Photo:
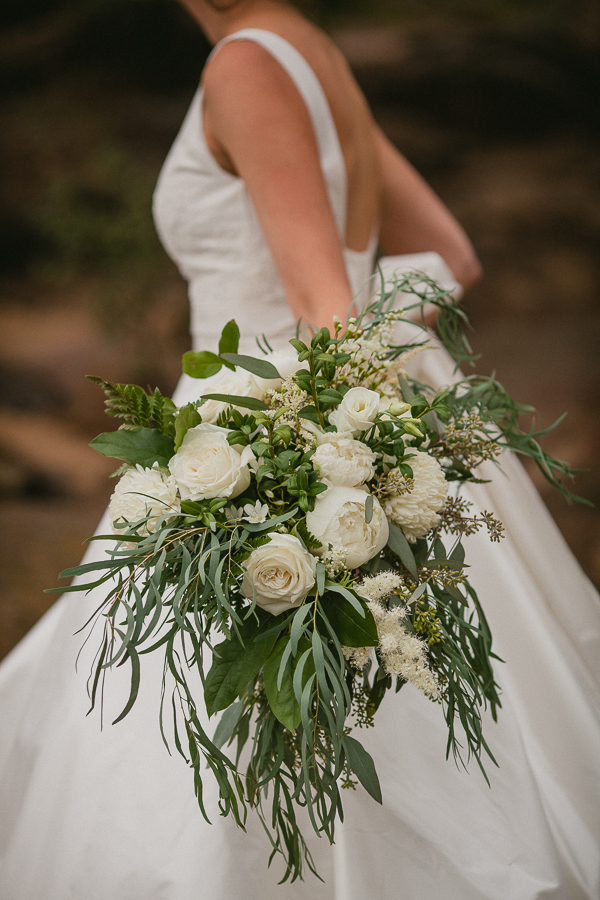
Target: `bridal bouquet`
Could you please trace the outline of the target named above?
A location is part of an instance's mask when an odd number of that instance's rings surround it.
[[[567,466],[543,454],[535,432],[520,432],[516,419],[522,410],[493,378],[467,376],[437,392],[405,374],[407,360],[427,346],[428,332],[416,324],[423,341],[394,344],[394,325],[404,314],[393,307],[399,289],[414,296],[413,309],[432,302],[440,309],[439,330],[443,342],[459,363],[469,357],[464,315],[434,283],[410,274],[386,287],[359,318],[303,340],[298,333],[287,350],[274,352],[266,345],[256,357],[238,354],[239,330],[233,320],[224,327],[217,354],[206,351],[184,355],[184,371],[200,380],[212,376],[209,388],[199,383],[197,400],[179,408],[156,391],[94,379],[107,393],[107,413],[123,420],[118,430],[98,436],[91,444],[101,453],[123,461],[109,508],[114,535],[103,559],[61,573],[80,576],[72,591],[104,585],[105,597],[90,624],[103,627],[90,690],[93,706],[107,670],[126,661],[131,665],[131,692],[119,722],[135,704],[145,653],[164,655],[160,727],[193,769],[196,795],[204,816],[203,778],[218,780],[220,811],[244,827],[249,808],[257,810],[276,852],[286,859],[284,879],[302,876],[304,864],[315,871],[298,823],[301,807],[317,833],[333,841],[336,818],[342,815],[341,789],[361,785],[379,803],[382,799],[374,762],[355,734],[372,725],[385,694],[410,683],[439,707],[448,727],[447,752],[464,761],[491,753],[482,734],[481,713],[488,705],[495,716],[499,701],[492,665],[492,638],[480,603],[468,579],[462,536],[486,528],[492,542],[502,538],[502,526],[489,511],[472,510],[457,490],[463,482],[477,481],[477,467],[483,460],[495,460],[503,445],[534,456],[557,487]],[[207,717],[215,716],[216,728],[207,728]]]

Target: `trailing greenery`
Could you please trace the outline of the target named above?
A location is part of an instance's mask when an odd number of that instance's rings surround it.
[[[164,654],[161,727],[165,743],[174,745],[192,768],[196,797],[205,819],[215,813],[204,804],[204,778],[215,777],[219,787],[219,811],[244,828],[249,810],[256,810],[269,836],[273,854],[284,858],[283,882],[316,871],[299,826],[298,810],[305,810],[316,833],[334,842],[336,819],[343,814],[342,789],[360,783],[376,802],[383,802],[375,764],[351,728],[371,726],[386,693],[410,680],[443,709],[448,731],[447,753],[465,766],[473,756],[485,774],[483,758],[495,759],[482,731],[482,713],[488,707],[495,719],[500,703],[493,667],[492,637],[482,606],[468,579],[462,537],[484,527],[493,541],[501,539],[503,526],[488,512],[473,514],[461,494],[449,497],[420,535],[382,511],[388,499],[410,494],[417,480],[419,454],[428,456],[440,483],[478,482],[481,462],[496,461],[503,446],[534,458],[551,482],[570,497],[564,479],[571,469],[542,451],[539,431],[521,431],[517,419],[524,411],[492,377],[468,376],[438,391],[407,376],[403,362],[431,337],[422,327],[422,341],[394,345],[390,330],[401,315],[393,311],[398,292],[413,293],[415,309],[432,302],[439,308],[440,338],[458,364],[473,360],[465,332],[466,316],[435,283],[409,275],[386,287],[357,321],[291,341],[300,367],[283,381],[273,361],[238,355],[239,329],[228,322],[217,353],[187,353],[183,363],[187,373],[205,378],[223,367],[278,381],[261,397],[216,392],[178,409],[163,395],[94,378],[107,394],[107,413],[122,420],[120,429],[95,438],[93,447],[126,463],[124,480],[134,465],[172,490],[174,463],[198,435],[226,434],[228,446],[255,463],[235,507],[228,496],[186,496],[179,481],[180,501],[145,508],[136,520],[112,519],[116,534],[99,537],[113,545],[101,559],[63,572],[62,577],[77,577],[71,592],[100,588],[104,598],[88,624],[102,632],[89,693],[94,707],[109,669],[127,662],[131,669],[131,693],[116,723],[126,716],[136,701],[145,653]],[[331,415],[346,408],[356,387],[380,399],[371,418],[352,440],[372,462],[362,490],[347,488],[363,502],[364,527],[373,529],[378,515],[383,542],[359,563],[348,563],[345,549],[310,531],[315,515],[331,495],[316,458],[319,444],[337,434]],[[250,565],[283,534],[310,572],[304,594],[281,611],[268,608],[257,576],[249,577]],[[202,426],[210,402],[220,403],[217,425]],[[392,654],[381,638],[386,631],[398,641]],[[219,715],[216,730],[208,729],[202,703],[209,717]]]

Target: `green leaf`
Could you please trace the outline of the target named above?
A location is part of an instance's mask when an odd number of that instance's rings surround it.
[[[279,669],[283,655],[291,639],[288,634],[282,639],[278,641],[270,657],[265,663],[263,677],[266,696],[272,711],[276,718],[290,731],[295,731],[301,721],[300,708],[294,693],[291,666],[288,662],[288,668],[279,689],[277,686]]]
[[[175,419],[175,441],[174,448],[176,452],[181,445],[187,431],[192,428],[201,423],[202,419],[200,414],[192,404],[188,404],[180,410]]]
[[[405,567],[413,576],[416,580],[418,577],[417,569],[414,556],[403,532],[391,523],[389,523],[389,532],[388,545],[393,552],[398,556]]]
[[[241,407],[256,410],[267,410],[268,406],[264,402],[257,398],[215,393],[216,394],[203,394],[203,399],[215,400],[228,403],[237,407]]]
[[[460,540],[452,551],[450,555],[450,559],[456,560],[461,563],[463,563],[465,558],[465,550]]]
[[[318,562],[316,566],[316,574],[317,594],[323,595],[325,591],[325,582],[327,574],[325,564]]]
[[[357,777],[361,784],[375,801],[382,804],[382,797],[380,784],[372,757],[357,740],[347,735],[343,739],[343,744],[346,754],[348,765]]]
[[[300,409],[298,413],[298,417],[309,420],[318,425],[321,424],[318,413],[314,405],[308,405]]]
[[[206,678],[204,692],[207,711],[211,715],[219,710],[224,709],[234,702],[252,678],[256,676],[271,653],[277,636],[276,634],[260,639],[260,630],[250,637],[246,637],[245,647],[236,635],[215,647],[212,666]]]
[[[174,453],[174,441],[171,437],[149,428],[141,428],[134,430],[120,430],[101,434],[90,442],[90,446],[105,456],[120,459],[132,465],[139,464],[146,468],[151,468],[155,462],[162,466],[167,466],[168,462]]]
[[[373,495],[368,494],[365,502],[365,521],[368,525],[371,522],[373,514]]]
[[[224,327],[219,342],[219,354],[226,353],[231,353],[236,354],[239,346],[240,332],[239,328],[235,320],[231,319]]]
[[[182,358],[182,368],[184,373],[194,378],[204,379],[218,373],[225,362],[217,355],[208,351],[199,351],[201,352],[187,351]]]
[[[345,599],[334,598],[326,594],[322,599],[324,613],[338,638],[341,644],[350,647],[357,647],[378,646],[378,634],[374,618],[363,600],[359,600],[364,612],[364,617]]]
[[[425,566],[430,569],[443,569],[460,570],[464,568],[468,568],[464,562],[452,558],[448,559],[444,558],[432,557],[426,561]]]
[[[234,366],[238,366],[261,378],[270,379],[281,378],[280,374],[272,363],[250,356],[227,352],[220,354],[219,358],[229,364]]]
[[[241,713],[245,704],[241,701],[237,701],[223,711],[223,713],[215,730],[213,738],[213,743],[219,748],[229,741],[238,722]]]

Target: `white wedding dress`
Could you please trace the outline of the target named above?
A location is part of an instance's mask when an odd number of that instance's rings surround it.
[[[101,600],[101,592],[66,594],[0,666],[0,900],[437,900],[597,900],[600,896],[600,606],[597,594],[586,579],[519,464],[506,457],[503,475],[494,469],[492,484],[470,487],[466,493],[480,509],[492,510],[504,523],[508,537],[498,546],[479,534],[467,540],[473,582],[486,609],[502,664],[496,665],[504,703],[496,725],[488,716],[485,734],[500,767],[488,766],[490,789],[474,764],[467,774],[445,759],[446,729],[441,709],[409,686],[384,700],[375,728],[358,734],[376,761],[385,802],[381,808],[361,789],[345,792],[345,823],[338,827],[335,847],[306,833],[324,884],[309,875],[308,882],[277,886],[281,863],[267,870],[268,843],[255,816],[246,835],[218,814],[215,786],[207,772],[206,800],[213,824],[204,822],[194,798],[192,774],[175,751],[170,758],[158,732],[161,654],[143,658],[140,696],[130,715],[113,728],[110,724],[130,690],[126,666],[108,674],[103,731],[98,711],[87,717],[86,677],[96,648],[88,643],[74,672],[82,637],[74,634]],[[254,336],[265,334],[275,349],[283,345],[295,327],[273,261],[242,180],[222,171],[208,151],[202,135],[199,91],[159,178],[155,213],[162,240],[190,282],[193,344],[198,349],[215,349],[223,323],[235,316],[242,331],[241,352],[256,352]],[[345,170],[335,127],[321,87],[307,63],[286,41],[268,32],[253,30],[234,35],[260,43],[278,60],[296,84],[310,111],[341,240],[345,221]],[[430,350],[418,357],[418,376],[435,384],[452,378],[452,363],[442,350]],[[373,246],[363,253],[344,251],[352,284],[357,292],[372,273]],[[197,395],[198,383],[183,377],[175,396],[179,403]],[[101,544],[92,544],[86,560],[101,556]],[[98,533],[108,532],[105,518]]]

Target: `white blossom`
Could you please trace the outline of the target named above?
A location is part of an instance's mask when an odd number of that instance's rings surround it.
[[[402,577],[395,572],[389,570],[380,572],[373,576],[367,576],[363,580],[356,588],[358,593],[367,600],[377,601],[385,597],[387,597],[399,591],[405,586]]]
[[[402,621],[406,615],[406,608],[398,605],[389,610],[379,601],[367,601],[376,623],[379,640],[379,650],[386,672],[410,682],[431,699],[439,699],[440,691],[435,677],[427,663],[427,643],[407,631]]]
[[[316,560],[304,547],[298,538],[290,534],[271,533],[269,542],[253,550],[246,561],[242,590],[245,596],[251,599],[255,593],[257,605],[276,615],[299,606],[315,582],[316,568]]]
[[[268,504],[263,504],[258,500],[253,504],[249,503],[244,506],[243,511],[244,515],[241,517],[246,521],[253,523],[261,523],[265,522],[268,516],[269,510]]]
[[[179,449],[169,462],[169,468],[176,481],[183,499],[198,500],[219,497],[235,498],[249,486],[251,479],[248,463],[253,456],[252,450],[246,446],[241,453],[227,442],[228,430],[206,423],[202,423],[188,430]]]
[[[117,533],[122,532],[125,527],[125,522],[133,524],[149,515],[152,517],[137,530],[141,535],[155,532],[157,522],[160,516],[171,511],[175,514],[181,512],[177,495],[177,486],[174,478],[160,471],[157,466],[150,468],[145,468],[138,464],[123,475],[117,484],[109,502],[109,515],[113,532]]]
[[[376,455],[367,445],[360,441],[332,433],[325,433],[319,442],[313,458],[313,463],[318,469],[321,479],[330,485],[354,487],[361,485],[372,478],[375,472]]]
[[[370,428],[380,408],[380,395],[375,391],[362,387],[353,387],[345,394],[338,408],[329,415],[329,420],[331,424],[335,425],[339,433],[345,436],[348,431],[354,436]]]
[[[328,550],[330,545],[333,549],[344,551],[346,568],[354,568],[360,566],[378,554],[386,544],[389,534],[389,526],[378,500],[373,496],[373,510],[371,520],[367,523],[365,513],[365,506],[369,495],[363,489],[333,486],[316,499],[314,510],[307,513],[306,522],[308,529],[323,545],[321,549],[315,552],[320,555]]]
[[[407,461],[413,471],[414,484],[410,490],[384,500],[383,506],[385,513],[390,520],[401,528],[409,540],[413,541],[424,536],[440,522],[439,512],[445,504],[448,492],[448,484],[445,479],[443,471],[438,461],[427,453],[416,450]]]

